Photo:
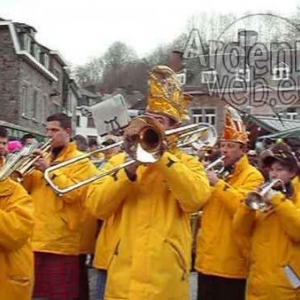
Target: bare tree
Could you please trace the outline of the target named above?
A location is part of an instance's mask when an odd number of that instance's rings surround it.
[[[134,50],[129,47],[125,44],[121,42],[117,41],[110,46],[106,52],[103,57],[103,61],[105,62],[105,69],[115,70],[121,67],[130,62],[132,62],[138,60],[138,58]]]
[[[94,58],[89,62],[85,65],[76,67],[74,73],[76,82],[82,87],[88,86],[90,85],[94,85],[100,82],[102,78],[104,70],[104,63],[102,59],[100,58]]]

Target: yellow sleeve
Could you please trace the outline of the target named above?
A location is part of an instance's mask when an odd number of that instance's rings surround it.
[[[238,187],[234,187],[224,181],[220,179],[214,187],[212,187],[212,192],[215,198],[222,202],[229,213],[233,216],[239,206],[245,199],[248,193],[257,189],[264,181],[263,176],[258,172],[253,172],[249,173],[245,179],[243,184]]]
[[[13,250],[17,249],[21,247],[26,243],[28,239],[32,234],[33,229],[34,225],[33,214],[33,207],[30,196],[25,192],[21,186],[15,188],[15,192],[11,196],[5,209],[0,209],[0,247],[5,248],[9,250]]]
[[[36,179],[35,179],[37,174],[41,172],[36,170],[35,170],[30,174],[24,175],[21,183],[22,185],[28,193],[31,193],[33,186],[34,183]]]
[[[180,159],[168,152],[165,152],[161,158],[157,163],[175,198],[178,202],[182,210],[188,213],[191,213],[199,210],[207,201],[210,195],[210,186],[203,167],[199,161],[194,157],[185,154],[186,162]]]
[[[86,159],[72,165],[68,171],[63,168],[54,171],[50,173],[50,177],[53,182],[57,187],[64,188],[69,187],[73,185],[89,178],[99,173],[99,172],[92,162],[90,160]],[[73,203],[78,201],[82,199],[85,195],[87,191],[87,185],[79,188],[74,189],[74,190],[64,194],[60,195],[62,200],[67,203]]]
[[[280,220],[280,224],[281,224],[288,235],[296,242],[300,242],[300,207],[297,207],[291,200],[287,199],[286,199],[284,195],[280,193],[277,193],[270,201],[270,202],[274,208],[274,209]],[[297,196],[299,202],[300,200],[300,194],[298,191]]]
[[[103,220],[108,218],[116,212],[130,191],[134,183],[128,179],[128,178],[123,168],[117,172],[111,175],[106,176],[100,180],[96,181],[90,185],[88,189],[86,201],[86,205],[90,211],[95,217]],[[103,172],[108,170],[114,166],[106,163],[105,169],[101,170]]]
[[[256,211],[248,209],[244,203],[241,203],[238,208],[234,216],[232,225],[233,227],[233,232],[236,238],[236,240],[241,250],[244,257],[248,257],[250,252],[251,244],[251,238],[255,225],[256,215]]]

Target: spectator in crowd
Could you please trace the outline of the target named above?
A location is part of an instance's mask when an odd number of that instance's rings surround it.
[[[11,140],[13,141],[9,141],[8,144],[8,152],[10,153],[14,153],[20,151],[22,148],[23,147],[20,141],[16,140]]]
[[[76,144],[78,150],[80,151],[87,152],[89,148],[88,141],[86,137],[82,135],[78,134],[74,136],[74,140]]]
[[[33,143],[35,140],[36,142],[36,138],[33,134],[29,133],[26,133],[28,134],[23,135],[22,139],[21,137],[21,142],[23,146],[26,146]]]

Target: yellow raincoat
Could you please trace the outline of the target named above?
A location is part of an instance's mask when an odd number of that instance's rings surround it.
[[[108,266],[109,260],[114,251],[114,247],[120,238],[119,234],[118,227],[120,223],[120,220],[116,220],[118,216],[113,215],[103,221],[100,231],[97,238],[94,256],[93,264],[94,268],[107,270]],[[123,161],[125,156],[123,155],[114,154],[114,155],[110,157],[106,163],[101,167],[101,172],[104,172],[116,166],[120,165]]]
[[[80,226],[83,220],[83,210],[87,186],[72,191],[61,196],[57,195],[47,184],[41,171],[36,171],[24,178],[24,186],[31,195],[33,200],[35,211],[35,221],[36,223],[33,236],[33,251],[70,255],[76,255],[79,253],[80,241]],[[92,162],[86,159],[53,172],[52,177],[55,184],[60,187],[66,187],[91,176],[98,172]],[[76,149],[76,145],[72,142],[67,145],[59,154],[53,164],[78,156],[83,154]]]
[[[113,238],[115,243],[108,262],[108,279],[106,287],[105,300],[119,300],[123,299],[138,300],[189,300],[188,280],[190,265],[191,243],[191,236],[189,220],[189,214],[200,209],[209,196],[209,185],[201,164],[194,158],[178,150],[176,156],[166,152],[159,161],[146,167],[141,165],[137,171],[137,177],[135,181],[129,181],[124,169],[90,186],[87,203],[90,208],[99,218],[106,219],[113,215],[119,232],[114,234],[120,235],[118,239]],[[124,155],[120,154],[120,162],[124,161]]]
[[[267,213],[256,212],[248,209],[245,205],[241,205],[235,216],[233,225],[236,234],[242,237],[245,242],[251,240],[250,265],[250,270],[247,283],[247,287],[246,300],[295,300],[300,299],[300,289],[293,288],[283,268],[287,265],[292,268],[300,279],[300,191],[298,178],[294,178],[293,183],[294,192],[292,198],[287,200],[283,194],[275,195],[270,202],[273,205],[274,209]]]
[[[198,234],[197,241],[196,259],[195,266],[196,270],[207,275],[213,275],[228,278],[242,279],[247,277],[247,261],[243,254],[246,250],[242,242],[233,236],[232,227],[232,223],[233,217],[241,201],[243,201],[248,192],[254,190],[263,183],[263,177],[257,169],[250,165],[246,156],[243,156],[235,165],[233,173],[224,181],[220,179],[216,185],[211,188],[211,196],[203,208],[203,212],[201,218],[201,229]]]
[[[30,300],[33,286],[33,255],[29,239],[32,234],[34,224],[33,217],[33,206],[30,197],[21,185],[9,179],[0,182],[0,300]]]

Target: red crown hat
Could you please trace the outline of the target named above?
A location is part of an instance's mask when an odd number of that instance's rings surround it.
[[[244,144],[248,143],[248,134],[245,129],[245,126],[240,116],[237,111],[233,108],[229,106],[228,106],[224,109],[226,109],[225,116],[225,124],[223,134],[221,140],[222,141],[231,141],[238,142]]]

